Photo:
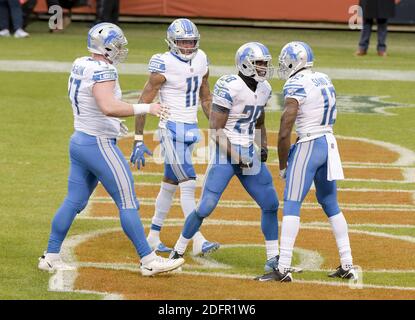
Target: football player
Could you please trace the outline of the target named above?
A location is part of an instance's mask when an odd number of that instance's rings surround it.
[[[274,280],[284,282],[292,282],[291,269],[292,254],[300,223],[300,207],[314,181],[317,199],[329,219],[336,241],[339,252],[341,265],[328,276],[349,279],[357,279],[357,273],[353,266],[347,223],[338,205],[336,181],[344,178],[341,162],[333,129],[337,114],[335,89],[330,79],[326,74],[313,71],[313,54],[310,46],[302,42],[291,42],[284,46],[279,57],[279,66],[278,73],[280,78],[286,80],[283,91],[285,101],[284,110],[282,114],[278,139],[278,148],[280,172],[280,177],[286,179],[284,194],[284,205],[280,244],[280,257],[278,267],[274,271],[257,278],[261,281]],[[290,147],[291,132],[295,122],[298,139],[295,144]]]
[[[245,189],[256,202],[261,209],[261,226],[265,239],[267,260],[265,268],[274,269],[278,260],[278,228],[277,211],[279,205],[277,195],[270,172],[265,164],[268,154],[265,121],[265,107],[271,95],[271,87],[267,80],[271,78],[273,74],[272,57],[267,47],[257,42],[251,42],[243,45],[236,51],[235,64],[240,73],[222,76],[216,83],[214,88],[212,109],[209,120],[210,126],[210,135],[213,140],[212,147],[212,157],[205,175],[205,179],[201,198],[196,209],[188,216],[181,234],[170,256],[173,260],[182,257],[193,234],[198,231],[205,218],[211,214],[232,177],[236,175]],[[257,151],[254,145],[254,140],[259,141]],[[255,128],[259,133],[255,139]]]
[[[199,47],[200,36],[197,27],[188,19],[177,19],[171,23],[167,30],[167,43],[170,51],[160,54],[156,54],[150,59],[149,66],[150,75],[140,98],[139,103],[151,103],[158,93],[162,104],[168,106],[170,114],[168,120],[162,119],[159,124],[159,131],[165,159],[164,174],[160,190],[155,203],[155,211],[147,239],[152,247],[160,252],[171,252],[171,248],[166,247],[160,240],[160,231],[172,204],[173,198],[177,188],[180,188],[180,202],[185,218],[196,208],[195,197],[196,175],[191,159],[193,147],[201,139],[197,124],[197,112],[200,99],[205,116],[209,118],[211,102],[211,97],[208,80],[209,73],[207,56]],[[145,116],[141,115],[136,117],[136,132],[133,151],[130,160],[140,169],[141,164],[145,165],[144,153],[151,154],[143,140],[143,130],[145,122]],[[193,255],[205,255],[219,248],[219,243],[207,241],[200,231],[193,236]]]
[[[68,82],[68,92],[73,111],[75,131],[70,140],[70,172],[68,180],[68,193],[63,203],[56,213],[53,220],[47,250],[39,260],[39,269],[51,272],[70,267],[63,262],[59,253],[64,239],[76,215],[84,209],[98,182],[101,182],[118,207],[123,230],[133,244],[141,259],[140,269],[143,276],[149,276],[178,268],[185,260],[174,263],[170,260],[156,255],[147,242],[138,210],[139,206],[134,189],[133,177],[125,158],[116,144],[121,133],[126,133],[127,129],[118,118],[147,113],[162,117],[166,110],[159,104],[129,104],[121,101],[121,90],[119,85],[116,64],[121,62],[128,56],[127,41],[120,27],[109,23],[101,23],[91,28],[88,34],[87,47],[91,55],[79,58],[74,61]]]

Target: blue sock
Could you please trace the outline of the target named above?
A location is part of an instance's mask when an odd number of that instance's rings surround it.
[[[278,224],[277,211],[275,210],[262,210],[261,221],[261,225],[262,231],[267,241],[278,240]]]
[[[195,209],[191,214],[190,213],[186,219],[182,233],[183,237],[188,238],[186,239],[191,239],[194,235],[199,229],[202,223],[204,218],[200,217],[197,213]]]
[[[54,217],[52,222],[51,233],[49,238],[47,252],[50,253],[59,253],[61,249],[62,244],[72,223],[78,212],[76,207],[69,199],[65,199],[63,203],[56,213]]]
[[[153,224],[151,226],[151,230],[160,231],[161,231],[161,226],[160,226]]]
[[[142,223],[140,219],[139,213],[137,209],[120,209],[120,218],[122,227],[125,233],[128,237],[133,243],[138,254],[141,258],[151,253],[152,251],[147,241]]]

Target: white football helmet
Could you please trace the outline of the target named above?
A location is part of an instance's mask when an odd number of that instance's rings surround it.
[[[170,51],[181,59],[187,61],[191,60],[196,54],[199,47],[200,36],[198,30],[196,26],[193,22],[188,19],[181,18],[173,21],[170,25],[167,30],[167,37],[166,41],[169,47]],[[194,40],[194,45],[192,48],[182,47],[178,46],[177,41],[180,40]]]
[[[272,78],[274,72],[274,68],[272,64],[272,57],[267,47],[261,43],[255,42],[250,42],[241,46],[237,51],[235,57],[235,62],[238,69],[242,74],[249,77],[253,77],[257,81],[262,82],[268,79]],[[265,62],[265,65],[256,65],[259,61]]]
[[[99,54],[104,56],[114,64],[117,64],[124,61],[128,54],[128,50],[126,46],[128,42],[124,35],[122,30],[116,25],[111,23],[101,23],[94,26],[90,29],[88,33],[87,46],[88,50],[92,53]]]
[[[311,68],[313,65],[314,56],[311,48],[307,43],[295,41],[287,44],[283,47],[279,56],[279,60],[278,75],[281,79],[286,80],[300,70],[304,68]]]

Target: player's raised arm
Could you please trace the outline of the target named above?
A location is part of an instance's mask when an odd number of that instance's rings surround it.
[[[209,85],[208,79],[209,75],[209,71],[207,71],[207,73],[203,76],[199,94],[200,96],[201,105],[204,113],[206,116],[209,120],[212,103],[212,98]]]
[[[291,143],[291,132],[297,116],[298,110],[298,100],[291,98],[287,98],[285,101],[284,110],[281,117],[279,134],[278,137],[278,145],[279,167],[281,172],[283,177],[287,166],[288,156]]]
[[[93,95],[98,105],[101,110],[106,116],[115,117],[126,117],[134,115],[141,114],[150,113],[157,116],[160,116],[162,112],[162,106],[159,104],[130,104],[122,101],[115,98],[114,94],[113,94],[115,86],[115,81],[107,81],[103,82],[95,83],[92,90]]]

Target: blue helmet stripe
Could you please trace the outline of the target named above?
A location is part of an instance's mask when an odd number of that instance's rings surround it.
[[[182,22],[182,25],[186,34],[192,34],[192,26],[188,19],[184,19],[180,22]]]
[[[259,46],[264,56],[270,55],[268,48],[262,44],[257,42],[256,44]]]
[[[307,53],[307,62],[312,62],[313,60],[313,54],[311,49],[308,44],[304,43],[305,42],[301,42],[299,43],[303,46]]]

